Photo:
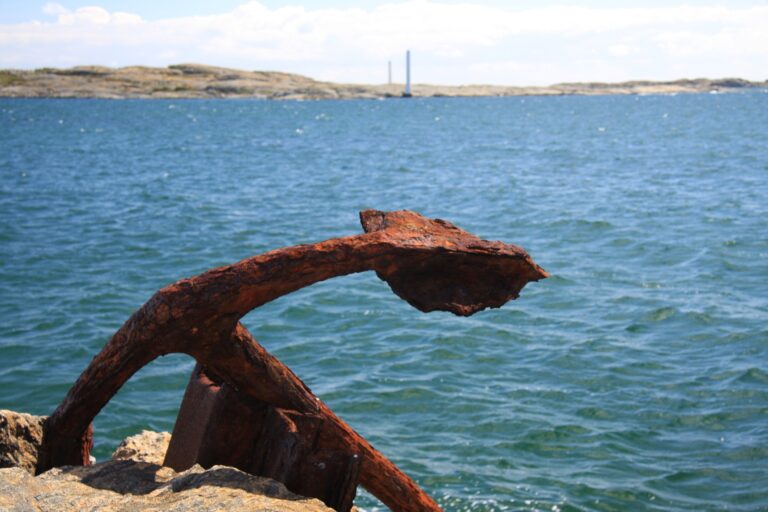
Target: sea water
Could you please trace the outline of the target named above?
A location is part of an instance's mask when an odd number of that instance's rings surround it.
[[[449,220],[482,237],[522,245],[553,277],[525,287],[519,300],[469,318],[419,313],[397,297],[371,272],[317,284],[259,308],[244,320],[257,339],[291,368],[346,421],[423,486],[447,510],[768,510],[768,93],[722,95],[554,97],[287,102],[211,100],[0,100],[0,407],[48,415],[113,332],[159,288],[174,281],[275,248],[361,232],[356,213],[363,208],[406,209]],[[153,362],[132,379],[96,418],[96,458],[105,459],[122,438],[144,429],[171,430],[193,360],[175,354]],[[364,492],[357,501],[366,511],[382,507]]]

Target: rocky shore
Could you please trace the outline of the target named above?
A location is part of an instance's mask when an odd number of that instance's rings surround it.
[[[113,99],[132,98],[250,98],[273,99],[372,99],[401,96],[402,84],[379,85],[343,84],[318,81],[299,75],[279,72],[247,71],[195,64],[179,64],[161,68],[138,66],[111,68],[99,66],[80,66],[66,69],[44,68],[33,70],[0,70],[0,97],[103,98]],[[519,96],[540,95],[675,94],[679,93],[732,92],[753,88],[768,88],[768,82],[752,82],[737,78],[703,79],[684,79],[668,82],[636,81],[617,83],[566,83],[549,86],[527,87],[481,85],[449,86],[419,84],[413,85],[413,95],[419,97]]]
[[[116,512],[162,511],[202,511],[245,510],[283,512],[332,512],[319,500],[302,497],[287,490],[284,485],[271,479],[253,476],[231,467],[217,466],[205,469],[198,465],[180,473],[162,465],[171,434],[146,431],[126,439],[117,449],[110,460],[89,466],[66,466],[53,469],[37,476],[33,474],[42,435],[43,417],[0,410],[0,511],[59,512],[93,510]]]

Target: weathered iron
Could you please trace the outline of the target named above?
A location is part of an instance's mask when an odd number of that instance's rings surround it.
[[[292,492],[322,500],[325,504],[341,512],[350,511],[360,478],[360,454],[357,446],[344,444],[344,435],[339,435],[338,426],[329,410],[322,410],[318,413],[307,413],[277,408],[242,395],[223,382],[207,374],[199,364],[192,373],[163,465],[182,472],[197,463],[206,468],[216,465],[231,466],[252,474],[272,478],[285,484]]]
[[[189,354],[198,361],[177,421],[172,445],[189,447],[195,461],[211,462],[259,454],[261,461],[248,460],[237,462],[256,470],[298,481],[307,468],[333,467],[337,476],[305,485],[314,494],[327,494],[332,482],[344,489],[327,498],[343,511],[351,501],[357,481],[394,511],[440,511],[436,503],[414,482],[333,413],[290,370],[258,344],[239,321],[249,310],[322,279],[373,269],[395,293],[421,311],[443,310],[466,316],[488,307],[498,307],[516,297],[525,284],[548,276],[522,248],[498,242],[485,241],[439,219],[430,220],[410,211],[384,212],[369,210],[360,213],[365,234],[276,250],[182,280],[160,290],[125,322],[80,376],[58,408],[45,422],[43,444],[37,466],[38,473],[55,466],[88,464],[91,446],[90,427],[93,418],[135,372],[159,356],[176,352]],[[210,421],[212,410],[220,411],[239,403],[248,403],[246,417],[258,418],[266,436],[249,434],[244,421]],[[260,449],[226,451],[223,433],[239,432],[261,445]],[[189,463],[170,449],[166,461],[179,465]],[[203,401],[196,404],[187,398],[196,392]],[[194,389],[202,383],[209,391]],[[298,456],[287,457],[294,450]]]

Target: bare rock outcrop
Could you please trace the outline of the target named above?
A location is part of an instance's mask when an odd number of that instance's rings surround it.
[[[130,460],[113,460],[89,466],[68,466],[53,469],[36,477],[19,467],[0,469],[0,510],[18,511],[55,512],[94,510],[114,512],[165,511],[213,511],[236,510],[298,512],[326,512],[330,510],[318,500],[305,498],[289,492],[282,484],[272,480],[247,474],[234,468],[215,466],[207,470],[197,465],[181,473],[155,464]]]
[[[139,434],[125,438],[112,455],[112,460],[132,460],[145,462],[162,465],[171,439],[171,434],[167,432],[156,432],[144,430]]]
[[[18,467],[34,475],[38,457],[38,452],[42,442],[44,416],[38,416],[6,410],[0,410],[0,468]]]
[[[162,68],[139,66],[112,68],[100,66],[78,66],[66,69],[44,68],[32,70],[0,69],[0,97],[110,98],[224,98],[305,99],[350,99],[401,97],[404,84],[383,84],[375,85],[322,82],[305,76],[281,72],[240,70],[197,64],[178,64]],[[728,92],[768,87],[768,82],[752,82],[738,78],[708,79],[701,78],[670,81],[634,81],[618,83],[565,83],[546,86],[467,85],[457,86],[422,84],[414,85],[413,95],[423,97],[512,96],[545,95],[664,94],[710,92]]]
[[[208,511],[241,510],[287,512],[301,511],[326,512],[330,510],[319,500],[306,498],[288,491],[284,485],[271,479],[254,476],[231,467],[215,466],[205,470],[198,464],[181,473],[161,465],[170,440],[170,433],[145,431],[125,439],[117,448],[110,461],[87,466],[67,466],[52,469],[38,476],[33,476],[42,437],[42,427],[45,417],[0,409],[0,511],[62,512],[87,510],[136,512],[141,511]]]

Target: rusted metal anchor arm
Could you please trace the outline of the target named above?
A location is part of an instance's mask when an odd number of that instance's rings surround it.
[[[87,430],[94,417],[136,371],[161,355],[176,352],[190,354],[240,392],[275,406],[305,412],[321,412],[337,424],[342,437],[359,444],[369,463],[363,464],[363,475],[385,469],[397,481],[391,490],[380,491],[391,498],[407,490],[423,494],[416,485],[324,406],[298,378],[251,339],[244,343],[238,320],[254,308],[290,292],[328,278],[371,269],[388,282],[395,293],[422,311],[443,310],[466,316],[487,307],[498,307],[516,296],[527,282],[548,276],[520,247],[485,241],[441,220],[430,220],[412,212],[380,212],[371,210],[360,213],[365,234],[276,250],[178,282],[159,291],[120,328],[88,366],[45,425],[45,435],[38,465],[39,473],[53,466],[87,463],[90,448]]]

